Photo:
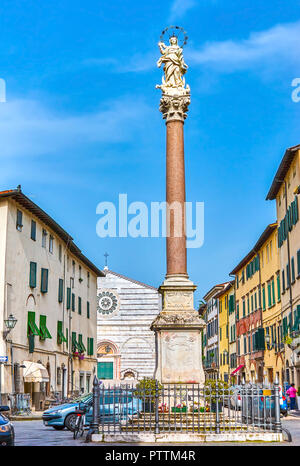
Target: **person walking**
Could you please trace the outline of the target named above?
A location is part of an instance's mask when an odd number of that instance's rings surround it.
[[[290,410],[295,410],[296,404],[296,397],[297,391],[293,382],[286,392],[290,399]]]

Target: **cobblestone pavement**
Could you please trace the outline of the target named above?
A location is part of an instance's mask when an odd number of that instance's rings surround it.
[[[15,434],[16,438],[16,446],[101,446],[101,444],[90,443],[88,444],[84,443],[85,436],[77,440],[73,440],[73,433],[67,430],[57,431],[49,427],[45,427],[41,420],[35,421],[14,421]],[[245,445],[259,445],[266,446],[270,445],[287,446],[300,446],[300,417],[290,418],[288,418],[283,420],[283,427],[289,430],[292,435],[292,443],[287,442],[266,444],[261,442],[252,443],[248,443]],[[214,445],[229,445],[242,446],[246,443],[222,443]],[[185,446],[196,447],[198,444],[185,444]],[[213,444],[201,444],[201,446],[210,446]],[[135,446],[133,445],[125,444],[128,446]],[[106,448],[109,444],[105,444]],[[160,445],[156,444],[157,448]],[[184,446],[181,444],[176,444],[179,445]]]

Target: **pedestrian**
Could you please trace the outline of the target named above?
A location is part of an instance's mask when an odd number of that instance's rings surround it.
[[[290,410],[294,410],[296,405],[296,397],[297,391],[293,382],[290,387],[286,392],[290,399]]]

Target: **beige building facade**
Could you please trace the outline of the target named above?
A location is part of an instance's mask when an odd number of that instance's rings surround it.
[[[93,375],[96,371],[97,311],[97,277],[104,274],[86,258],[74,243],[72,237],[39,207],[23,194],[20,188],[0,193],[0,356],[7,356],[8,361],[0,364],[1,377],[0,388],[3,400],[13,393],[30,393],[32,405],[35,409],[43,409],[45,399],[56,394],[61,397],[91,391]],[[6,322],[11,314],[16,320],[15,327],[7,334]]]
[[[282,315],[284,350],[284,378],[286,382],[290,383],[294,382],[298,388],[300,385],[300,353],[291,348],[291,340],[295,339],[299,334],[300,306],[300,223],[299,219],[300,167],[300,145],[298,145],[287,149],[278,168],[267,196],[267,200],[276,200],[276,204],[278,228],[278,243],[280,262]]]

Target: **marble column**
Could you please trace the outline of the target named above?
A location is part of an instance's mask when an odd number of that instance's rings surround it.
[[[187,262],[185,224],[185,175],[184,152],[184,123],[190,102],[189,88],[185,89],[172,90],[171,94],[163,91],[160,103],[160,110],[166,122],[166,191],[167,213],[166,219],[168,236],[166,241],[167,269],[166,277],[159,290],[163,298],[162,310],[150,327],[156,332],[156,369],[155,376],[161,383],[203,383],[205,379],[202,364],[201,330],[205,324],[193,306],[193,296],[196,286],[189,278],[187,272]]]

